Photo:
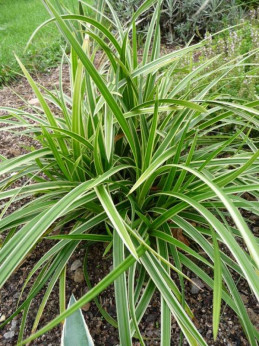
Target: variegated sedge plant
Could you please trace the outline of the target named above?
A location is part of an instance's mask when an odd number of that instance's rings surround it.
[[[259,338],[258,332],[250,320],[233,277],[234,273],[247,281],[252,294],[259,298],[259,284],[258,275],[259,259],[258,242],[239,209],[257,213],[256,202],[244,199],[245,192],[257,198],[259,186],[256,182],[259,152],[256,141],[249,134],[258,127],[259,101],[232,100],[217,89],[218,82],[226,78],[229,71],[243,64],[254,52],[225,64],[216,70],[209,70],[216,57],[191,70],[181,68],[184,57],[203,46],[203,42],[161,56],[159,19],[161,1],[148,0],[138,9],[127,27],[123,27],[109,1],[99,1],[96,8],[81,0],[79,14],[58,13],[50,0],[44,2],[52,16],[44,25],[55,21],[71,48],[70,71],[71,78],[70,93],[63,92],[61,67],[59,91],[44,90],[34,81],[17,57],[18,61],[40,104],[32,113],[19,109],[0,107],[9,114],[0,118],[5,130],[31,136],[40,142],[41,148],[11,159],[2,158],[0,172],[8,176],[1,180],[0,199],[9,199],[1,213],[0,230],[7,236],[0,251],[0,282],[1,288],[32,250],[46,237],[56,240],[55,245],[37,262],[26,280],[17,309],[2,325],[6,324],[22,312],[18,345],[26,344],[52,329],[85,304],[94,300],[104,318],[119,329],[120,345],[131,345],[133,337],[138,338],[141,345],[145,345],[145,339],[138,326],[155,292],[161,295],[161,346],[171,345],[171,315],[176,320],[183,335],[190,345],[207,345],[192,321],[194,317],[185,295],[185,287],[190,278],[185,275],[186,269],[213,289],[213,335],[217,338],[222,303],[227,304],[238,317],[250,344],[255,346]],[[66,310],[66,265],[81,242],[87,245],[97,242],[107,242],[106,253],[113,254],[113,270]],[[60,284],[60,314],[38,331],[38,325],[54,286]],[[138,17],[151,6],[155,6],[142,55],[138,56],[137,33]],[[117,314],[117,321],[102,308],[97,296],[110,285],[114,285]],[[44,295],[33,324],[31,335],[24,335],[26,320],[32,300],[44,288]],[[30,201],[10,214],[5,214],[14,202],[33,196]],[[27,177],[27,183],[20,187],[11,187],[20,177]],[[174,235],[179,228],[190,245]],[[235,129],[230,133],[225,133],[224,129],[230,122]],[[25,298],[23,291],[30,281],[32,287]],[[84,269],[86,281],[90,286],[86,261]],[[178,276],[180,285],[171,278],[172,271]],[[111,17],[105,17],[105,5],[110,11]],[[215,273],[211,278],[206,268]],[[179,70],[184,75],[178,79]]]

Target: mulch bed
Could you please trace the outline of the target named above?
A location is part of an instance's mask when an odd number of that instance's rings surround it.
[[[218,340],[214,343],[212,333],[212,290],[205,286],[200,290],[196,290],[190,283],[186,282],[186,298],[195,316],[195,324],[209,345],[220,345],[237,346],[249,345],[237,318],[230,308],[223,304]],[[11,277],[0,292],[0,321],[4,321],[15,311],[21,289],[28,274],[32,268],[53,243],[49,240],[43,240],[20,267]],[[119,341],[117,329],[111,326],[103,319],[94,302],[92,302],[83,308],[83,313],[96,345],[118,345]],[[146,340],[146,345],[160,345],[160,296],[156,293],[149,307],[140,324],[140,329]],[[87,292],[88,288],[82,278],[82,270],[81,263],[76,270],[70,268],[77,261],[83,262],[85,251],[84,243],[81,243],[69,261],[67,273],[67,298],[73,293],[77,299]],[[112,258],[103,258],[104,246],[100,244],[91,247],[88,260],[88,272],[93,285],[97,283],[111,270]],[[24,103],[17,95],[21,95],[24,99],[29,100],[35,98],[26,81],[23,79],[0,90],[0,106],[23,107]],[[0,131],[0,154],[9,158],[14,157],[26,152],[31,145],[37,146],[36,142],[25,136],[16,137],[4,131]],[[253,323],[259,328],[259,306],[244,280],[238,280],[238,287]],[[21,315],[17,315],[16,319],[0,330],[0,345],[7,346],[16,345]],[[55,288],[47,304],[39,326],[43,326],[58,314],[58,287]],[[114,303],[114,294],[113,285],[100,295],[99,300],[103,307],[112,317],[116,318],[116,309]],[[31,343],[33,345],[60,345],[61,328],[57,327]],[[58,85],[58,68],[48,73],[35,76],[45,87],[51,89]],[[45,292],[45,288],[37,296],[32,303],[26,331],[26,336],[30,333],[37,310]],[[172,340],[171,345],[179,345],[179,328],[176,322],[172,318]],[[64,87],[68,88],[69,84],[68,67],[64,66]],[[251,214],[251,224],[255,232],[258,232],[258,219]],[[195,279],[191,273],[185,273]],[[136,340],[133,345],[140,345]],[[24,184],[23,179],[18,184]]]

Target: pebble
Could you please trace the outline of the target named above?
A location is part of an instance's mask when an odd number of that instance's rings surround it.
[[[14,331],[16,329],[18,321],[17,323],[17,320],[12,320],[11,325],[11,331]]]
[[[193,278],[192,281],[197,285],[192,284],[191,289],[191,293],[194,294],[198,294],[199,292],[204,286],[203,282],[199,279],[197,278]]]
[[[5,321],[6,317],[7,316],[3,315],[0,317],[0,322],[1,322]]]
[[[252,323],[256,325],[257,328],[259,325],[259,315],[256,313],[255,312],[253,309],[249,308],[247,310],[249,318],[250,318]]]
[[[247,296],[243,294],[241,294],[241,298],[244,304],[247,304],[249,300],[248,296]]]
[[[30,100],[29,99],[28,103],[33,106],[39,106],[40,104],[39,100],[36,98],[34,98]]]
[[[4,337],[6,339],[10,339],[14,337],[15,333],[14,331],[10,331],[6,333],[5,332]]]
[[[70,268],[71,271],[75,271],[79,268],[82,267],[82,262],[79,260],[75,260],[72,264]]]
[[[89,302],[85,304],[82,308],[82,310],[86,312],[89,311],[91,305]]]
[[[85,278],[84,277],[83,270],[80,268],[79,268],[75,271],[74,280],[75,282],[80,283],[84,282]]]

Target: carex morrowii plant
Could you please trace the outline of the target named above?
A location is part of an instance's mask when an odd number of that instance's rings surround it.
[[[0,118],[5,130],[34,137],[42,146],[24,155],[10,159],[2,157],[0,172],[4,177],[1,182],[0,199],[6,201],[1,215],[0,230],[6,237],[0,251],[0,287],[4,285],[30,252],[46,238],[55,239],[55,244],[37,262],[26,280],[16,312],[4,321],[5,325],[18,314],[23,313],[18,341],[20,345],[28,343],[51,329],[89,301],[95,300],[104,318],[119,328],[120,345],[131,345],[133,336],[144,346],[145,339],[138,326],[155,292],[161,295],[161,345],[170,345],[172,315],[190,345],[207,345],[193,321],[193,313],[185,297],[185,288],[192,276],[198,277],[213,289],[213,333],[216,340],[219,324],[222,304],[227,304],[238,317],[250,344],[256,345],[259,335],[249,318],[234,278],[239,277],[245,279],[252,295],[259,296],[259,260],[258,241],[252,233],[241,210],[256,213],[258,158],[259,154],[255,139],[250,135],[258,125],[258,101],[233,100],[217,91],[217,83],[227,77],[228,72],[244,63],[252,53],[226,63],[215,71],[209,68],[217,57],[212,58],[194,69],[187,69],[182,66],[185,55],[200,49],[203,42],[161,56],[159,19],[161,1],[148,0],[137,10],[127,27],[122,26],[114,10],[108,1],[100,1],[96,8],[81,1],[79,14],[59,14],[49,0],[44,1],[52,17],[46,24],[55,21],[71,48],[70,71],[71,78],[70,91],[63,91],[61,72],[59,89],[54,91],[43,89],[33,80],[18,58],[19,63],[40,104],[32,113],[19,109],[0,107],[9,114]],[[66,310],[66,265],[80,243],[89,245],[97,242],[107,242],[106,253],[113,255],[113,270]],[[38,331],[38,326],[52,290],[59,283],[60,290],[60,315]],[[146,38],[143,54],[139,55],[136,33],[139,15],[155,4],[156,6]],[[113,319],[98,302],[98,295],[110,285],[114,285],[117,314],[117,320]],[[40,291],[44,292],[30,335],[24,335],[26,320],[33,299]],[[24,199],[28,202],[11,213],[6,213],[13,204]],[[28,181],[22,186],[12,187],[23,176]],[[110,9],[112,20],[103,14],[105,5]],[[87,265],[84,266],[85,277],[89,285]],[[253,197],[248,200],[243,197],[245,193]],[[29,283],[28,295],[23,292]]]

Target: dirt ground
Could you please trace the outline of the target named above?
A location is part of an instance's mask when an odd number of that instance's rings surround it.
[[[238,346],[249,345],[237,318],[231,309],[223,305],[218,339],[214,343],[212,335],[212,290],[205,286],[198,290],[186,281],[186,299],[194,313],[196,326],[207,341],[209,345],[217,345]],[[19,298],[19,293],[28,274],[35,264],[52,244],[50,240],[44,240],[36,248],[12,277],[0,292],[0,321],[2,322],[14,312]],[[99,312],[94,302],[92,302],[83,308],[83,313],[96,345],[118,345],[118,334],[117,329],[108,324]],[[67,271],[67,298],[73,293],[77,299],[87,292],[88,288],[82,279],[82,266],[86,249],[82,242],[70,260]],[[140,329],[147,345],[159,345],[160,333],[160,295],[156,293],[149,307],[140,324]],[[0,89],[0,105],[19,108],[24,106],[24,102],[18,95],[28,101],[34,100],[35,96],[25,80],[21,79],[10,86]],[[92,284],[96,284],[111,270],[112,258],[103,258],[104,247],[101,243],[90,248],[88,260],[88,270]],[[26,152],[31,145],[38,145],[33,140],[22,136],[16,137],[4,131],[0,131],[0,154],[6,157],[14,157]],[[259,307],[258,303],[250,291],[245,281],[237,277],[239,290],[253,322],[259,329]],[[21,319],[21,314],[13,321],[0,330],[0,346],[6,346],[16,345]],[[40,323],[40,328],[58,314],[58,287],[56,287],[51,295]],[[101,294],[99,300],[103,307],[112,317],[116,318],[116,309],[114,303],[114,294],[113,285]],[[56,328],[34,341],[31,345],[60,345],[61,327]],[[58,85],[58,68],[47,73],[35,76],[45,87],[51,89]],[[45,292],[45,287],[32,303],[25,334],[29,336],[35,315]],[[179,328],[176,322],[172,318],[172,340],[171,345],[179,345]],[[64,67],[64,85],[67,90],[69,85],[68,67]],[[258,218],[250,215],[254,232],[258,233]],[[195,279],[189,272],[185,273]],[[78,268],[74,271],[75,263]],[[133,345],[140,345],[137,341]]]

